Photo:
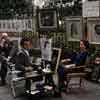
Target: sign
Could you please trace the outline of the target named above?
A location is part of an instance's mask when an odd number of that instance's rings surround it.
[[[100,1],[99,0],[97,1],[85,1],[83,4],[83,17],[96,17],[100,16]]]
[[[11,20],[0,20],[0,32],[17,32],[28,31],[32,31],[32,19],[13,19]]]

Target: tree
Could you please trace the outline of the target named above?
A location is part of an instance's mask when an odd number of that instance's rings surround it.
[[[46,6],[43,7],[50,7],[48,8],[53,7],[57,8],[60,15],[60,17],[69,16],[81,16],[82,14],[82,0],[49,0],[48,3],[50,5]]]
[[[17,13],[18,14],[20,15],[21,14],[31,14],[32,12],[32,7],[33,9],[31,2],[29,2],[30,0],[25,1],[27,0],[0,0],[0,19],[9,19],[10,17],[10,19],[15,17]]]

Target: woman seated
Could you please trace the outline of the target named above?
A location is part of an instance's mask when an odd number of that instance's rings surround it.
[[[89,46],[89,42],[85,40],[81,40],[80,43],[80,52],[78,53],[76,53],[70,57],[71,63],[75,64],[76,65],[84,65],[85,64],[88,53]],[[65,64],[61,63],[58,70],[59,86],[61,88],[63,88],[65,86],[64,81],[65,80],[67,80],[65,76],[66,73],[73,72],[72,68],[67,68],[66,69]],[[84,69],[78,69],[73,71],[78,72],[76,71],[81,71]]]

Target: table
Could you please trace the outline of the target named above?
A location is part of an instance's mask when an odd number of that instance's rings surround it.
[[[47,83],[46,85],[44,80],[46,75],[52,75],[53,73],[53,71],[45,69],[44,70],[43,68],[42,73],[38,74],[38,72],[36,71],[34,71],[34,74],[26,78],[27,79],[34,80],[34,78],[36,82],[36,80],[39,81],[41,80],[37,80],[37,78],[42,76],[43,78],[43,83],[41,84],[40,82],[40,85],[43,85],[43,87],[41,86],[42,89],[38,90],[40,89],[36,89],[32,90],[31,88],[31,91],[27,91],[25,92],[32,95],[40,93],[42,90],[42,93],[46,92],[50,91],[49,92],[53,90],[53,86],[49,86]],[[32,86],[32,82],[30,85],[31,85],[30,88]]]

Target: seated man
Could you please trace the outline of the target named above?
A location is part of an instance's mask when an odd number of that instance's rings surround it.
[[[30,40],[27,38],[22,38],[21,43],[20,41],[21,49],[22,50],[19,50],[18,54],[17,54],[15,68],[17,70],[21,71],[23,72],[18,75],[21,76],[25,76],[26,72],[28,68],[31,70],[32,70],[32,67],[30,66],[32,66],[29,53],[28,50],[29,48],[30,50]],[[26,83],[25,86],[26,90],[30,90],[31,82],[29,79],[26,79]]]
[[[77,54],[75,54],[71,57],[70,58],[71,62],[76,65],[84,65],[85,64],[88,53],[89,45],[88,41],[82,40],[80,42],[80,52]],[[70,68],[65,68],[65,65],[63,64],[61,64],[58,70],[59,84],[61,89],[64,85],[64,80],[66,80],[66,77],[64,77],[65,74],[69,72],[73,72],[73,70]],[[76,69],[78,70],[74,70],[77,72],[77,71],[81,71],[84,69]]]

